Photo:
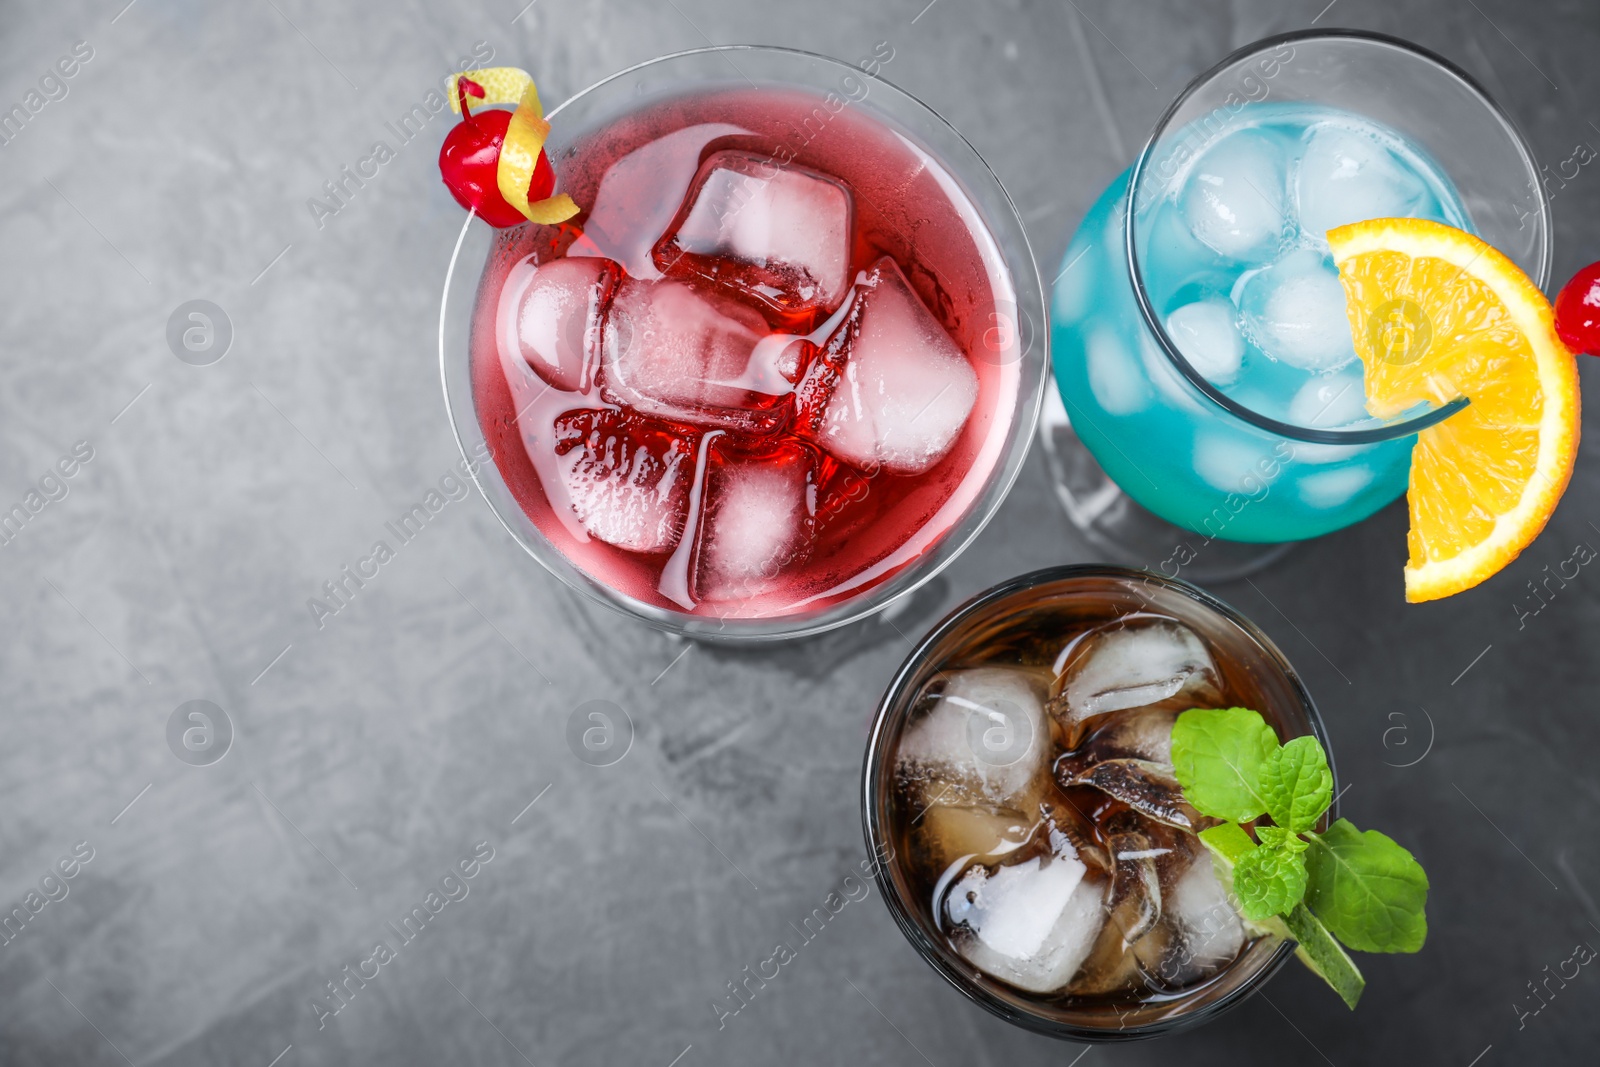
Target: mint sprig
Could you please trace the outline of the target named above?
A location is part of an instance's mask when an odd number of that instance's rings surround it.
[[[1332,776],[1325,752],[1315,736],[1298,737],[1283,745],[1259,713],[1245,708],[1189,710],[1178,717],[1172,733],[1172,761],[1186,800],[1201,814],[1225,821],[1199,834],[1231,879],[1233,893],[1245,919],[1297,942],[1297,955],[1332,986],[1353,1010],[1366,983],[1338,942],[1360,952],[1416,952],[1426,940],[1427,875],[1409,852],[1382,833],[1359,830],[1343,818],[1319,833],[1315,828],[1332,802]]]
[[[1285,940],[1296,942],[1296,957],[1332,987],[1350,1009],[1354,1009],[1365,987],[1365,980],[1338,941],[1302,902],[1286,914],[1259,921],[1255,925]],[[1200,831],[1199,838],[1211,852],[1225,881],[1230,880],[1234,865],[1244,856],[1258,847],[1247,831],[1234,823],[1224,823]],[[1257,829],[1270,830],[1271,826]]]

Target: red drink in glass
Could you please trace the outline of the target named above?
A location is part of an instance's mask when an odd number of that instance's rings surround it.
[[[587,576],[650,608],[727,619],[816,614],[879,586],[934,550],[943,535],[975,509],[1006,454],[1026,376],[1012,279],[997,244],[954,175],[909,137],[857,107],[795,88],[712,88],[656,100],[567,142],[552,158],[562,185],[586,211],[560,227],[529,226],[497,235],[480,284],[470,339],[472,393],[478,420],[501,477],[526,515],[552,547]]]

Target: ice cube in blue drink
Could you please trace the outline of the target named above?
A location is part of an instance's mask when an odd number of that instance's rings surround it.
[[[1286,158],[1280,140],[1264,130],[1247,128],[1226,135],[1207,150],[1194,165],[1180,197],[1181,210],[1192,233],[1213,250],[1235,260],[1259,262],[1271,258],[1286,230]]]
[[[1300,479],[1298,496],[1313,508],[1331,509],[1343,506],[1369,485],[1375,475],[1371,467],[1364,465],[1346,465],[1315,472]]]
[[[1332,375],[1311,378],[1296,391],[1288,405],[1288,421],[1298,426],[1313,428],[1343,428],[1367,418],[1362,370],[1359,365],[1350,365]]]
[[[1237,311],[1231,303],[1220,299],[1203,299],[1179,307],[1168,316],[1166,327],[1170,338],[1189,364],[1211,383],[1218,385],[1228,384],[1238,377],[1244,353],[1244,341],[1237,327]]]
[[[1405,217],[1417,214],[1429,197],[1421,178],[1401,163],[1390,150],[1374,138],[1340,126],[1327,124],[1314,127],[1298,166],[1295,183],[1299,220],[1308,237],[1324,244],[1326,231],[1346,224],[1376,218]]]
[[[1318,251],[1302,248],[1289,253],[1273,265],[1247,278],[1238,298],[1247,337],[1268,357],[1307,371],[1323,373],[1338,369],[1356,358],[1347,313],[1346,294],[1330,261]]]

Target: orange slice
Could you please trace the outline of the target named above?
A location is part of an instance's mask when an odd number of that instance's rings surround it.
[[[1551,306],[1541,291],[1509,259],[1477,237],[1445,225],[1420,219],[1376,219],[1333,229],[1327,236],[1344,288],[1356,350],[1364,366],[1368,410],[1377,417],[1395,417],[1420,404],[1440,405],[1466,395],[1469,407],[1419,434],[1412,458],[1408,496],[1410,526],[1405,583],[1407,601],[1418,602],[1445,597],[1477,585],[1509,564],[1542,531],[1570,479],[1578,445],[1580,407],[1576,359],[1556,336]]]

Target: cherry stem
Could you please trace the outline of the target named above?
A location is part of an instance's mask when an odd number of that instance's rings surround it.
[[[468,106],[467,98],[470,90],[472,95],[481,98],[485,96],[483,88],[475,82],[463,76],[457,76],[457,89],[459,102],[464,122],[471,122],[473,117]]]

